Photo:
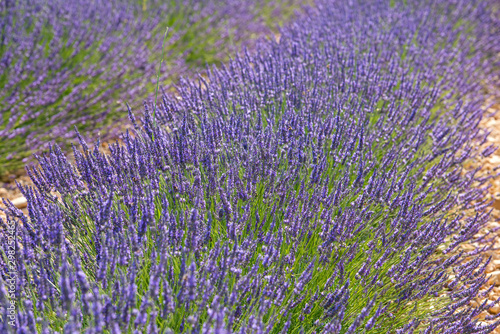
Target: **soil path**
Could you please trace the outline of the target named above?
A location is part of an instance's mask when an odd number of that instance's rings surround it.
[[[492,201],[492,213],[489,221],[476,237],[487,235],[487,238],[494,242],[494,247],[490,250],[482,254],[486,258],[491,256],[491,260],[486,269],[488,283],[481,289],[484,293],[493,283],[495,286],[492,291],[484,297],[478,297],[470,303],[473,306],[479,306],[486,298],[490,301],[494,301],[500,298],[500,175],[490,180],[489,196]],[[500,101],[487,110],[487,114],[493,116],[483,118],[480,127],[490,132],[487,141],[484,145],[485,148],[492,144],[500,147]],[[476,168],[480,166],[484,172],[493,175],[500,173],[500,148],[492,154],[488,157],[479,159],[472,162],[470,168]],[[500,311],[500,305],[497,305],[484,312],[478,317],[481,322],[487,323],[491,323],[497,320],[484,320],[489,316],[499,315]],[[464,251],[469,252],[484,247],[486,243],[472,243],[460,246]],[[492,333],[500,334],[500,328],[496,328]]]

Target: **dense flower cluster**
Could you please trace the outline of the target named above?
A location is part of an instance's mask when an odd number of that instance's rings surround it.
[[[130,104],[140,102],[155,86],[154,81],[162,46],[161,37],[166,26],[171,27],[166,47],[166,64],[163,68],[161,82],[166,85],[176,76],[186,74],[189,68],[223,60],[238,45],[250,45],[253,36],[268,33],[267,22],[258,16],[274,15],[280,17],[277,7],[294,1],[271,2],[264,0],[251,2],[219,0],[178,0],[166,2],[158,0],[132,1],[118,0],[76,1],[54,0],[17,1],[9,0],[0,2],[0,162],[0,175],[24,165],[21,160],[56,138],[61,144],[74,137],[73,126],[77,126],[82,133],[92,137],[113,119],[126,118],[125,101]],[[122,113],[109,113],[121,105]]]
[[[135,134],[127,133],[105,153],[80,141],[82,150],[74,149],[75,163],[71,163],[57,146],[39,158],[40,167],[28,169],[36,187],[22,189],[28,201],[28,218],[6,200],[7,224],[17,225],[15,298],[17,302],[16,327],[22,333],[34,332],[257,333],[488,333],[499,324],[478,325],[476,315],[498,302],[486,302],[477,307],[468,306],[486,280],[484,261],[474,253],[457,252],[459,244],[472,238],[488,218],[484,196],[488,178],[462,168],[463,162],[480,154],[489,155],[496,149],[477,150],[486,135],[476,127],[484,112],[481,106],[485,97],[479,84],[489,84],[493,66],[488,58],[499,51],[498,24],[491,18],[485,2],[468,0],[411,2],[318,0],[315,6],[282,31],[280,42],[266,41],[259,44],[254,55],[247,52],[195,81],[184,80],[177,86],[178,96],[164,96],[156,113],[148,103],[141,127],[130,112]],[[8,234],[3,230],[0,293],[1,317],[8,320],[10,266],[8,260]],[[4,320],[1,332],[13,330]]]

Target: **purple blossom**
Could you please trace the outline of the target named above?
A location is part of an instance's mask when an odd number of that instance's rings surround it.
[[[179,81],[176,96],[164,94],[155,125],[149,114],[106,153],[82,143],[82,153],[76,149],[74,163],[56,146],[39,158],[39,167],[30,170],[34,186],[23,189],[28,202],[28,217],[5,200],[6,225],[15,223],[19,299],[34,307],[19,310],[18,325],[28,329],[33,318],[57,315],[62,321],[47,325],[51,331],[98,331],[256,333],[268,331],[343,332],[378,331],[444,333],[491,331],[498,323],[485,328],[477,324],[476,316],[499,301],[488,301],[477,307],[469,306],[486,282],[484,261],[480,254],[455,252],[462,243],[471,241],[488,219],[485,179],[480,170],[464,171],[458,160],[476,158],[485,152],[476,145],[485,139],[477,127],[484,112],[479,106],[487,97],[477,82],[491,82],[494,76],[490,58],[500,45],[493,35],[495,23],[483,1],[415,3],[389,5],[387,1],[319,1],[281,31],[280,41],[264,40],[252,51],[243,52],[223,66],[208,68],[206,78]],[[0,231],[0,273],[4,279],[9,273],[8,228]],[[3,279],[0,288],[0,314],[6,314],[8,295]],[[440,301],[431,312],[427,306],[438,295]]]

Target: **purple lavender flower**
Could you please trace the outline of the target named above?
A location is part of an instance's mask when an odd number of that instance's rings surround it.
[[[494,73],[490,56],[500,49],[494,34],[497,24],[483,1],[394,3],[383,1],[318,1],[281,31],[280,41],[265,40],[221,66],[208,68],[204,79],[179,81],[175,95],[164,94],[153,123],[151,104],[147,103],[146,116],[105,153],[82,142],[82,153],[76,149],[74,165],[57,146],[38,158],[40,167],[30,169],[34,186],[24,188],[29,208],[28,217],[6,201],[4,227],[0,232],[0,274],[7,279],[12,266],[20,276],[15,285],[18,300],[34,307],[19,310],[19,328],[29,328],[35,318],[58,319],[46,327],[53,331],[129,331],[246,333],[275,332],[421,332],[433,333],[488,332],[499,324],[483,328],[474,319],[499,301],[488,301],[474,308],[468,303],[479,295],[485,283],[485,262],[479,253],[457,253],[455,248],[472,239],[488,220],[486,177],[478,170],[464,172],[461,162],[490,152],[477,148],[486,136],[478,130],[486,95],[477,82],[493,82]],[[3,280],[0,289],[0,314],[6,314],[9,296]],[[20,260],[10,265],[9,256]],[[14,240],[7,233],[17,231]],[[488,247],[487,237],[480,239]]]

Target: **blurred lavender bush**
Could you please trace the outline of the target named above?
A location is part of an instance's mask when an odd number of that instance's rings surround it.
[[[17,225],[14,293],[9,293],[8,232],[2,231],[0,313],[5,320],[10,298],[17,300],[16,324],[18,332],[164,333],[489,333],[499,324],[480,325],[476,316],[499,301],[488,301],[476,307],[469,305],[486,281],[485,264],[478,252],[464,253],[457,250],[461,243],[470,241],[488,218],[486,191],[489,177],[463,168],[463,162],[494,152],[495,148],[479,149],[487,134],[477,126],[484,113],[485,87],[495,80],[491,58],[499,52],[498,23],[492,19],[486,1],[426,1],[406,3],[382,1],[320,1],[281,31],[281,42],[265,41],[258,45],[254,54],[244,53],[227,64],[211,70],[197,81],[181,80],[177,97],[164,96],[153,120],[149,103],[141,126],[130,112],[135,131],[123,134],[123,142],[111,145],[109,155],[89,146],[80,138],[81,150],[74,148],[74,165],[56,145],[39,159],[40,167],[28,169],[35,186],[21,189],[28,200],[28,217],[5,200],[7,223]],[[7,333],[13,329],[4,320],[0,331]],[[492,246],[484,239],[485,250]]]
[[[206,64],[214,64],[224,60],[238,47],[251,45],[256,36],[271,33],[269,28],[291,14],[298,2],[261,0],[252,2],[217,0],[145,0],[81,1],[45,0],[23,1],[6,0],[0,3],[0,176],[17,170],[23,166],[32,152],[47,148],[48,143],[55,140],[63,147],[74,137],[74,125],[89,138],[95,137],[100,130],[104,136],[107,132],[106,126],[126,116],[125,102],[138,104],[154,90],[161,47],[161,37],[166,26],[170,26],[170,35],[165,46],[166,58],[161,77],[161,84],[169,85],[180,75],[186,75],[192,68],[203,69]],[[276,16],[276,23],[270,20]]]

